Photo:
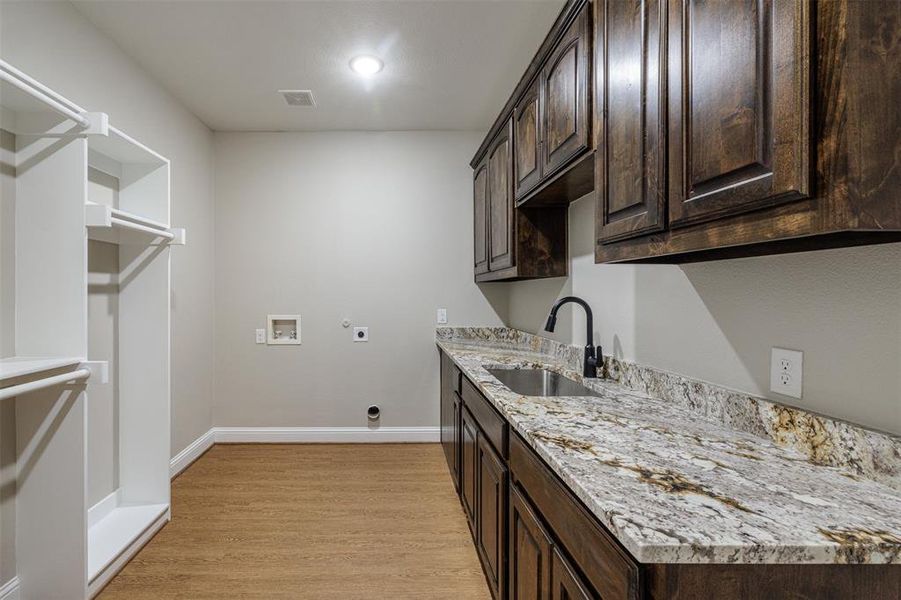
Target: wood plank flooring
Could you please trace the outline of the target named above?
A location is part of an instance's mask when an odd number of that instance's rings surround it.
[[[489,599],[490,595],[439,444],[360,444],[352,445],[216,445],[172,483],[172,520],[108,585],[97,598],[104,600],[239,598],[294,599]]]

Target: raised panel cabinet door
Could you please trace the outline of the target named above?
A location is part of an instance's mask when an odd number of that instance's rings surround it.
[[[551,561],[552,541],[538,520],[533,510],[516,485],[511,485],[509,497],[509,546],[508,588],[510,600],[550,600]]]
[[[477,448],[478,436],[475,421],[467,409],[463,407],[461,414],[461,466],[460,470],[461,480],[461,498],[465,514],[474,533],[477,526],[476,517],[478,452]]]
[[[474,172],[474,269],[476,275],[489,271],[488,248],[488,166],[487,161],[483,161]]]
[[[513,188],[511,139],[512,118],[505,128],[498,133],[488,152],[489,240],[489,270],[494,271],[514,266],[514,257]]]
[[[669,142],[669,215],[672,226],[687,225],[806,197],[810,194],[809,151],[810,97],[810,1],[798,0],[669,0],[668,22]]]
[[[542,158],[541,153],[539,97],[539,79],[536,79],[514,109],[514,162],[515,184],[515,198],[519,200],[536,187],[541,178]]]
[[[578,155],[589,148],[590,138],[590,87],[591,3],[587,3],[561,37],[555,49],[550,55],[541,74],[541,91],[542,155],[543,160],[542,177],[548,177]]]
[[[456,441],[457,429],[457,422],[456,395],[453,380],[455,373],[452,360],[443,351],[440,356],[440,434],[442,446],[455,487],[459,489],[459,484],[456,453],[458,449]]]
[[[506,542],[505,535],[508,471],[485,436],[480,435],[478,442],[478,494],[477,545],[493,595],[499,599],[505,598],[506,568],[506,559],[505,552]]]
[[[589,592],[589,588],[574,571],[556,546],[552,549],[551,584],[551,600],[592,600],[598,596]],[[617,2],[622,0],[612,0]]]
[[[665,111],[664,46],[666,0],[598,0],[595,4],[596,37],[595,42],[595,111],[598,144],[595,165],[595,179],[599,205],[596,212],[598,241],[610,242],[663,229],[665,222]]]
[[[459,493],[460,481],[461,449],[460,438],[461,409],[462,404],[458,395],[455,391],[453,397],[453,447],[452,451],[453,455],[452,470],[452,474],[456,488]]]

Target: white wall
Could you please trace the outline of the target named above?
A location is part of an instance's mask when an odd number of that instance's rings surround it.
[[[172,222],[188,229],[188,246],[174,248],[172,255],[172,451],[173,455],[210,428],[213,368],[213,255],[212,132],[165,91],[145,72],[67,2],[3,2],[0,6],[0,57],[87,109],[107,112],[115,125],[170,159],[172,163]]]
[[[607,354],[759,395],[890,432],[901,433],[901,244],[895,244],[673,266],[661,265],[595,265],[593,259],[594,194],[570,205],[571,292],[589,301],[595,313],[595,335]],[[561,280],[556,285],[539,290],[531,283],[509,284],[509,325],[539,334]],[[774,346],[804,350],[804,392],[801,401],[769,393],[770,349]],[[584,345],[584,318],[577,308],[565,308],[574,312],[570,340]]]
[[[216,133],[216,397],[213,422],[218,426],[367,426],[366,407],[374,402],[382,407],[381,426],[438,426],[438,362],[434,343],[435,309],[447,307],[450,324],[499,325],[506,300],[503,288],[484,287],[497,309],[473,282],[471,172],[467,162],[484,135],[480,133],[440,132]],[[254,328],[264,328],[267,313],[300,313],[302,317],[302,346],[270,346],[254,344]],[[369,327],[370,343],[352,343],[350,330],[340,326],[346,316],[356,325]]]
[[[0,128],[0,359],[15,355],[15,226],[15,136]],[[15,544],[16,435],[15,420],[15,399],[0,400],[0,586],[16,574]]]

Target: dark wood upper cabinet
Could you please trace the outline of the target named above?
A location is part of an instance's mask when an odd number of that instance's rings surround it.
[[[595,5],[596,48],[595,75],[595,112],[597,139],[595,182],[598,195],[597,230],[599,240],[603,242],[632,237],[664,228],[666,199],[665,159],[666,155],[664,54],[666,25],[665,0],[598,0]]]
[[[901,241],[901,182],[896,157],[901,155],[901,111],[901,45],[891,41],[901,38],[901,2],[890,0],[812,2],[808,0],[658,0],[666,3],[664,53],[666,160],[665,208],[654,225],[652,196],[636,192],[619,197],[614,191],[635,182],[637,151],[626,154],[611,135],[618,115],[610,75],[598,74],[598,114],[603,116],[596,149],[598,187],[596,262],[638,262],[681,263]],[[606,23],[597,27],[595,48],[597,69],[612,68],[617,52],[637,56],[635,47],[619,43],[613,15],[640,3],[606,1]],[[644,104],[645,173],[650,175],[652,121],[651,104]],[[651,98],[651,51],[645,48],[643,67],[646,103]],[[654,30],[648,18],[643,34],[650,44]],[[645,0],[643,11],[652,8],[652,0]]]
[[[474,172],[474,270],[477,275],[489,271],[488,251],[488,167],[486,159]]]
[[[515,194],[516,200],[520,199],[533,189],[540,182],[542,161],[541,152],[539,100],[539,81],[537,78],[514,109],[514,170],[516,179]]]
[[[591,600],[595,597],[589,592],[589,588],[573,570],[558,548],[554,547],[552,555],[551,578],[551,600]]]
[[[551,563],[552,542],[526,499],[515,485],[510,485],[509,564],[509,599],[514,600],[550,600]]]
[[[564,276],[567,269],[567,230],[565,206],[547,208],[528,211],[514,207],[514,120],[511,116],[504,128],[495,135],[482,163],[475,173],[474,203],[475,207],[475,281],[497,281]],[[486,231],[484,239],[480,237],[482,231]]]
[[[494,271],[513,266],[515,258],[513,241],[515,235],[512,176],[512,122],[500,132],[489,150],[488,157],[488,174],[489,270]]]
[[[540,76],[541,91],[540,100],[542,132],[541,139],[543,146],[541,157],[543,162],[542,177],[550,176],[577,156],[587,150],[590,144],[590,116],[591,4],[586,3],[561,37],[555,49],[548,58]]]
[[[668,53],[669,117],[669,217],[674,228],[806,197],[810,194],[810,101],[810,24],[809,3],[766,0],[733,0],[729,2],[670,0]]]
[[[485,570],[488,582],[494,597],[498,599],[506,599],[506,547],[505,532],[508,476],[506,466],[480,431],[478,443],[478,509],[476,542]]]

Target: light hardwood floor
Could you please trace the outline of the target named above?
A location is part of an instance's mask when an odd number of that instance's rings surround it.
[[[349,445],[216,445],[172,483],[172,521],[117,575],[98,597],[103,600],[236,598],[297,599],[486,599],[491,598],[439,444]]]

